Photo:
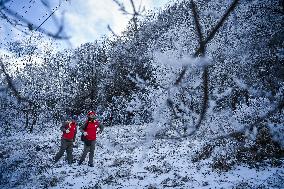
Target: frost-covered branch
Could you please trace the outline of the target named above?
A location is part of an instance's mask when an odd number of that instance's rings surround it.
[[[206,46],[214,37],[224,23],[227,19],[230,14],[235,8],[239,0],[234,0],[233,2],[218,22],[211,30],[211,31],[207,37],[203,40],[203,36],[198,13],[197,7],[193,0],[192,2],[191,0],[191,5],[193,17],[195,25],[198,38],[199,46],[195,53],[194,53],[193,57],[201,56],[201,57],[205,56],[206,50]],[[202,85],[203,95],[201,109],[199,118],[195,126],[194,127],[195,129],[190,133],[181,137],[186,137],[192,135],[197,131],[201,124],[205,116],[207,110],[209,98],[209,80],[208,65],[203,66],[202,81]],[[176,80],[174,84],[175,86],[180,85],[186,73],[189,68],[189,65],[185,65],[187,66],[184,66],[181,72]],[[169,99],[167,101],[167,106],[168,104],[170,110],[174,113],[174,114],[176,118],[176,114],[173,107],[174,107],[172,103],[168,103]]]
[[[206,39],[205,39],[204,43],[205,45],[209,43],[214,37],[219,30],[223,25],[226,20],[227,20],[229,16],[234,10],[239,2],[239,0],[234,0],[230,6],[222,17],[215,26],[215,28],[214,26]],[[201,48],[199,51],[201,52]]]
[[[202,105],[200,114],[199,119],[196,126],[194,131],[196,131],[200,126],[203,119],[204,119],[208,104],[209,97],[208,86],[208,67],[209,66],[205,65],[202,77],[203,81],[203,94]],[[203,41],[203,36],[199,20],[199,16],[197,12],[197,8],[194,2],[192,0],[191,2],[192,6],[192,10],[195,24],[199,40],[200,54],[203,57],[205,54],[205,46],[206,42]],[[193,132],[192,133],[193,135]]]
[[[193,16],[196,29],[199,41],[199,45],[201,50],[201,55],[203,56],[205,52],[205,49],[203,39],[203,35],[201,30],[201,26],[199,21],[199,19],[200,21],[199,16],[197,12],[197,8],[196,5],[193,0],[191,2]]]
[[[204,44],[202,45],[206,46],[213,38],[224,23],[228,17],[233,11],[236,7],[239,1],[240,0],[234,0],[233,2],[222,17],[218,22],[214,28],[213,26],[213,28],[209,34],[204,41]],[[187,65],[188,66],[184,66],[184,67],[176,80],[175,85],[176,85],[180,84],[185,75],[186,71],[188,70],[189,66]],[[202,53],[203,46],[202,48],[199,43],[199,47],[198,48],[193,55],[193,57],[196,57]]]

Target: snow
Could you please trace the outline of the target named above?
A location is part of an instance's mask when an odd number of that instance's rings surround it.
[[[253,168],[242,165],[237,166],[233,169],[227,172],[219,172],[213,171],[208,160],[193,163],[191,159],[195,151],[200,148],[203,142],[201,138],[188,138],[185,140],[180,140],[158,139],[148,133],[154,130],[154,125],[150,124],[143,125],[119,125],[105,128],[104,133],[98,137],[97,145],[95,155],[95,167],[87,167],[87,162],[80,166],[75,163],[69,167],[63,158],[55,165],[52,164],[51,159],[59,149],[60,135],[60,131],[54,132],[46,131],[38,135],[30,134],[26,134],[22,137],[16,135],[5,139],[1,139],[1,143],[8,144],[1,147],[4,151],[11,147],[11,152],[9,158],[3,160],[7,162],[12,161],[30,161],[29,157],[23,158],[25,144],[48,145],[52,149],[50,154],[45,154],[40,150],[36,153],[42,160],[41,164],[51,165],[44,173],[32,175],[32,179],[14,188],[42,188],[45,184],[55,182],[47,188],[61,189],[64,188],[83,188],[98,187],[103,189],[112,188],[149,188],[149,187],[164,188],[232,188],[246,184],[253,187],[261,186],[271,188],[280,188],[283,184],[283,179],[284,171],[283,167],[269,167]],[[77,161],[83,149],[83,145],[78,136],[77,147],[75,147],[73,154]],[[10,179],[11,183],[16,182],[21,172],[17,171]],[[11,144],[14,140],[23,150],[15,150]],[[35,148],[31,145],[30,147],[34,152]],[[275,182],[270,182],[274,179]]]
[[[0,136],[4,136],[0,141],[0,188],[7,188],[210,188],[284,188],[283,178],[283,159],[279,160],[282,164],[274,167],[266,163],[254,167],[238,162],[230,170],[222,171],[212,167],[215,158],[235,155],[233,150],[238,144],[242,147],[254,147],[261,126],[268,127],[273,139],[284,147],[283,111],[271,116],[259,124],[254,124],[256,120],[266,116],[277,107],[283,98],[283,82],[279,85],[275,96],[272,91],[265,90],[266,84],[261,81],[253,67],[261,60],[270,60],[269,48],[258,48],[265,45],[266,37],[257,39],[255,35],[266,33],[257,33],[259,23],[267,17],[257,17],[265,14],[262,10],[251,16],[249,6],[258,5],[258,1],[242,3],[216,35],[206,46],[206,57],[191,57],[199,46],[194,25],[189,23],[191,17],[183,16],[177,19],[174,14],[169,17],[162,15],[167,19],[155,26],[154,22],[148,25],[154,25],[150,34],[157,32],[157,39],[147,33],[137,33],[138,38],[130,39],[116,43],[108,49],[101,49],[97,43],[86,44],[74,51],[67,51],[53,55],[55,50],[49,42],[35,44],[36,50],[29,56],[25,49],[18,55],[1,50],[0,55],[6,57],[5,64],[9,73],[15,78],[16,87],[22,95],[33,100],[44,99],[36,103],[42,104],[39,110],[39,117],[32,134],[28,134],[23,124],[26,115],[18,115],[27,104],[18,105],[13,96],[6,93],[1,94],[4,100],[13,101],[11,105],[3,103],[4,110],[0,122]],[[51,118],[54,113],[64,114],[66,102],[72,104],[82,91],[81,84],[88,85],[86,79],[89,74],[103,79],[98,83],[98,104],[92,106],[106,118],[111,113],[116,116],[116,122],[123,122],[129,112],[135,116],[131,121],[132,125],[117,125],[105,128],[104,133],[98,137],[94,168],[88,167],[86,163],[78,167],[76,163],[69,167],[63,158],[56,164],[52,165],[52,158],[59,149],[61,133]],[[205,36],[227,7],[220,1],[208,1],[208,6],[203,7],[196,2],[200,11],[200,22]],[[211,151],[209,157],[194,161],[196,154],[213,139],[230,135],[243,130],[247,138],[238,142],[225,140]],[[125,78],[137,84],[141,91],[132,91],[131,95],[124,97],[125,91],[114,96],[108,96],[105,89],[118,78],[117,84],[123,83]],[[196,126],[203,100],[203,81],[202,70],[208,66],[209,95],[208,104],[201,126],[196,130]],[[150,77],[154,78],[156,86],[151,86],[151,79],[147,81],[132,69],[147,59],[153,68],[153,73]],[[106,50],[110,55],[106,57],[106,66],[101,67],[97,59],[102,56],[89,56],[96,54],[98,50]],[[113,107],[123,112],[106,112],[102,101],[107,97],[111,97]],[[74,156],[77,161],[83,151],[83,144],[77,135],[77,144],[74,148]],[[236,110],[231,108],[235,89],[247,94],[249,103],[245,102],[245,94],[239,94]],[[133,113],[143,114],[143,110],[149,110],[150,123],[141,125],[137,123],[144,123],[143,116],[138,116]],[[122,71],[109,69],[118,62],[122,62]],[[146,49],[135,46],[136,42],[150,43]],[[175,84],[183,68],[187,68],[179,84]],[[81,104],[86,105],[93,103],[90,98],[84,98]],[[54,100],[55,105],[45,106],[46,100]],[[275,19],[263,29],[269,28],[279,21]],[[279,59],[284,49],[278,49],[276,55]],[[264,66],[259,66],[261,72],[270,71]],[[167,22],[171,24],[168,28],[158,26]],[[169,109],[168,101],[173,103],[173,111]],[[103,71],[93,73],[94,66]],[[14,121],[14,115],[18,116],[19,120]],[[7,129],[12,136],[5,135]],[[138,69],[142,72],[147,72],[147,69]],[[78,92],[74,93],[73,89],[79,88]],[[197,131],[194,135],[186,135]],[[126,77],[116,77],[121,74]],[[271,81],[278,81],[277,77]]]

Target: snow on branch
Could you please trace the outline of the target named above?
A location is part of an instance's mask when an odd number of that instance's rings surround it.
[[[218,22],[215,27],[213,27],[211,31],[207,37],[206,38],[205,37],[204,44],[199,44],[199,46],[198,48],[193,55],[193,57],[197,57],[198,55],[202,54],[202,50],[204,50],[202,45],[206,46],[213,38],[224,23],[228,17],[233,11],[236,7],[239,1],[240,0],[234,0],[233,2],[222,17]],[[177,86],[180,83],[184,77],[187,70],[188,70],[188,66],[185,66],[182,70],[175,82]],[[196,10],[196,7],[194,12],[193,10],[193,15]],[[194,16],[197,18],[198,18],[198,16]],[[196,21],[194,22],[198,22],[200,21]]]
[[[199,46],[196,51],[193,55],[193,57],[196,57],[201,56],[201,57],[205,56],[206,50],[206,46],[214,37],[226,20],[236,7],[239,1],[240,0],[234,0],[227,10],[214,27],[212,27],[211,31],[208,36],[204,39],[203,40],[203,36],[199,19],[199,16],[196,4],[192,0],[191,3],[191,7],[194,21],[198,38],[199,44]],[[205,117],[206,112],[208,107],[209,95],[209,81],[208,64],[203,67],[202,79],[203,83],[202,84],[203,97],[202,98],[201,109],[197,123],[194,126],[190,133],[182,135],[180,134],[181,137],[187,137],[194,134],[199,128],[201,124]],[[185,65],[178,76],[174,83],[174,86],[177,86],[181,84],[184,78],[187,71],[190,67],[189,65]],[[174,108],[174,104],[169,97],[167,100],[167,104],[170,110],[173,114],[176,119],[177,115]],[[177,133],[180,133],[177,129]]]

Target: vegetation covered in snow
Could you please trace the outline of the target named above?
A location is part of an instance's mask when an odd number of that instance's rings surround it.
[[[197,1],[176,1],[167,7],[140,20],[132,20],[123,35],[84,44],[77,48],[57,51],[52,42],[39,34],[32,34],[36,37],[7,44],[6,49],[1,51],[0,64],[0,141],[0,187],[8,188],[159,188],[282,188],[284,184],[283,176],[284,140],[283,92],[284,88],[283,41],[284,37],[283,6],[280,1],[245,1],[201,0]],[[75,114],[79,116],[79,123],[84,122],[86,113],[90,110],[96,111],[100,120],[106,127],[104,132],[97,139],[95,168],[74,165],[68,166],[64,160],[54,165],[51,160],[58,149],[60,138],[60,126],[66,115]],[[78,159],[83,147],[78,135],[77,144],[74,150],[75,159]]]

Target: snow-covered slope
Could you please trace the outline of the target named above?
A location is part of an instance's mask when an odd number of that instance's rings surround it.
[[[152,136],[148,131],[152,129],[153,125],[139,125],[126,126],[119,125],[111,127],[107,127],[104,132],[98,139],[95,158],[95,167],[88,167],[87,162],[79,167],[76,162],[72,166],[68,166],[63,157],[57,164],[52,165],[51,160],[59,148],[59,143],[60,135],[59,131],[48,132],[37,135],[19,135],[1,139],[0,157],[1,159],[1,188],[103,188],[107,189],[112,188],[225,188],[282,188],[284,185],[284,171],[283,166],[274,167],[262,166],[258,168],[251,168],[244,165],[240,166],[236,166],[231,170],[223,172],[212,169],[210,159],[192,162],[195,153],[204,143],[202,138],[198,139],[189,138],[180,140],[158,139]],[[74,150],[75,159],[78,160],[82,151],[83,145],[78,136],[77,144]]]

